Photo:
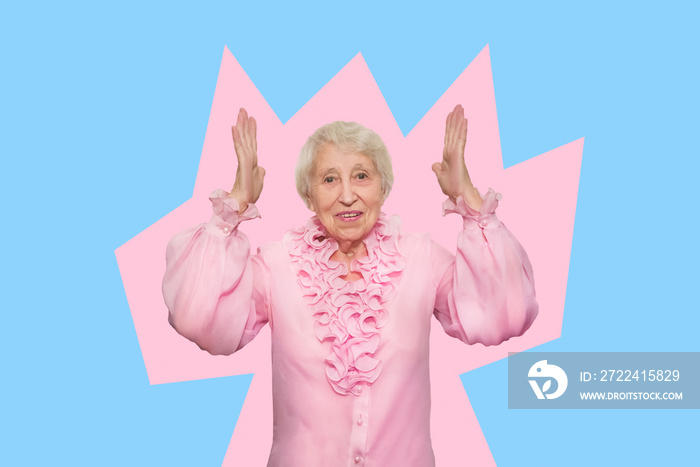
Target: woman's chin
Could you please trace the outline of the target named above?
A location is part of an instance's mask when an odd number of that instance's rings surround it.
[[[343,226],[343,228],[336,228],[328,230],[329,236],[339,243],[354,243],[363,240],[368,235],[372,228],[365,225],[358,225],[356,226]]]

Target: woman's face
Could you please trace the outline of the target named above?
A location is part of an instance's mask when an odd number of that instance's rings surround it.
[[[359,153],[342,153],[333,144],[325,144],[315,156],[312,174],[310,199],[312,208],[330,236],[343,245],[361,240],[372,230],[378,218],[383,201],[381,177],[371,158]]]

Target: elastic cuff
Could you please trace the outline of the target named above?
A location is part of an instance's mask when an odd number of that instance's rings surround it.
[[[500,222],[495,214],[495,211],[498,205],[498,201],[502,199],[502,195],[490,188],[484,197],[481,209],[477,211],[468,205],[461,194],[454,203],[449,197],[443,204],[443,216],[452,213],[456,213],[460,215],[464,218],[464,225],[465,229],[469,225],[473,225],[474,222],[478,223],[480,228],[484,228],[489,225],[493,227],[500,225]]]
[[[233,198],[228,197],[228,193],[224,190],[218,189],[213,192],[209,198],[212,203],[213,215],[208,225],[208,228],[213,228],[222,232],[226,235],[230,235],[237,227],[240,222],[261,217],[255,204],[249,204],[246,210],[241,214],[238,213],[239,207],[238,201]]]

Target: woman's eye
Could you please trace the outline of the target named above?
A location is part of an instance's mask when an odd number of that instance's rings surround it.
[[[332,183],[334,180],[334,178],[330,176],[324,178],[324,183]]]
[[[363,173],[360,173],[357,175],[358,179],[363,180],[367,178],[367,174]]]

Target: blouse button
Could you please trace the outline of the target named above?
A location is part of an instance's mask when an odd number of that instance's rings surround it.
[[[226,234],[228,234],[230,232],[230,228],[227,226],[223,228],[223,232]]]
[[[359,392],[357,393],[362,393],[363,391],[363,386],[358,386],[357,390]]]
[[[355,457],[354,461],[357,465],[358,464],[361,462],[361,459],[358,455],[357,457]]]
[[[479,224],[481,228],[485,228],[488,224],[488,220],[486,219],[484,219],[480,221]]]
[[[362,426],[363,422],[362,418],[359,418],[357,421],[357,425],[360,426]]]

